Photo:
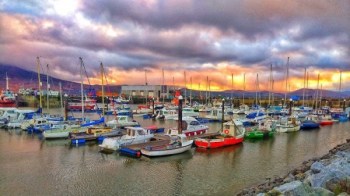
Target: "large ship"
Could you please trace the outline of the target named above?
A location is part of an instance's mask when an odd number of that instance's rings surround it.
[[[71,110],[76,110],[81,111],[82,109],[82,104],[81,100],[70,100],[72,101],[68,102],[68,109]],[[89,98],[85,98],[84,103],[84,110],[92,110],[96,109],[96,100]]]

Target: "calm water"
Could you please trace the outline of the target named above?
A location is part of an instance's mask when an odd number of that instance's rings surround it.
[[[286,134],[277,134],[274,139],[251,142],[247,141],[240,145],[220,149],[204,150],[194,149],[183,154],[168,157],[154,158],[141,157],[137,159],[121,156],[117,154],[101,154],[96,144],[74,147],[70,146],[67,140],[47,141],[42,141],[38,135],[31,135],[19,130],[0,130],[0,195],[149,195],[231,195],[245,187],[262,181],[266,178],[276,175],[283,175],[307,159],[325,154],[328,150],[350,138],[349,123],[341,123],[311,131],[303,131]],[[170,121],[161,122],[136,118],[144,126],[154,124],[166,127],[174,127],[176,122]],[[216,130],[220,127],[219,123],[209,125],[212,131]]]

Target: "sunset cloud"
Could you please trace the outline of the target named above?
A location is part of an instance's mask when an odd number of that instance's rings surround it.
[[[272,63],[276,90],[284,91],[287,59],[289,57],[291,89],[295,90],[303,87],[304,68],[310,73],[310,83],[314,84],[318,73],[322,73],[323,88],[336,89],[335,78],[342,69],[344,76],[349,75],[350,61],[350,24],[350,4],[347,0],[333,1],[324,0],[316,1],[284,1],[276,0],[218,1],[174,0],[167,1],[155,0],[129,1],[125,0],[116,1],[100,0],[83,1],[53,0],[43,2],[38,0],[22,1],[4,0],[0,5],[0,64],[12,65],[36,71],[36,56],[40,56],[43,65],[50,64],[52,75],[61,79],[78,81],[75,76],[79,70],[79,57],[83,57],[88,73],[94,82],[98,83],[99,65],[102,61],[108,71],[110,80],[114,84],[145,84],[145,69],[151,84],[161,84],[162,78],[161,70],[165,69],[167,84],[172,84],[174,78],[176,85],[184,85],[183,71],[187,73],[187,88],[191,76],[196,88],[205,89],[206,75],[210,78],[213,90],[227,90],[231,88],[231,74],[234,74],[234,89],[243,89],[243,74],[246,73],[247,90],[255,90],[256,74],[259,74],[260,88],[266,91]],[[344,83],[343,87],[350,90],[350,84]]]

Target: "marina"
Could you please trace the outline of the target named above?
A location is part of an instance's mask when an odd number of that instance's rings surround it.
[[[75,146],[70,144],[69,140],[43,140],[39,134],[30,134],[19,129],[1,129],[0,134],[0,183],[0,191],[6,195],[19,195],[23,194],[44,195],[52,194],[65,195],[74,195],[78,194],[89,195],[107,194],[128,195],[138,195],[141,191],[143,195],[154,195],[154,193],[168,195],[230,195],[248,186],[264,181],[268,177],[277,176],[292,169],[302,162],[310,158],[323,155],[336,145],[345,142],[345,138],[350,138],[350,133],[347,128],[350,122],[345,122],[323,127],[315,130],[292,132],[287,134],[278,132],[273,138],[263,140],[245,141],[241,144],[222,148],[212,149],[193,148],[189,151],[173,156],[154,158],[143,156],[135,158],[115,153],[109,154],[101,153],[99,147],[96,142]],[[176,127],[176,121],[157,121],[135,117],[142,127],[153,125],[168,128]],[[209,123],[209,132],[219,131],[222,123]],[[89,113],[91,119],[98,118],[97,114]],[[42,184],[39,190],[37,184]]]

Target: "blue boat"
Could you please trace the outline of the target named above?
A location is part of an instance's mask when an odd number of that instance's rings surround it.
[[[316,129],[320,127],[320,123],[317,122],[312,120],[306,120],[302,122],[300,128],[304,130]]]

